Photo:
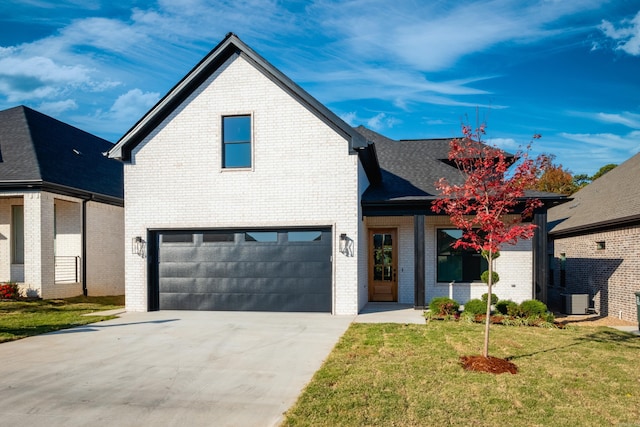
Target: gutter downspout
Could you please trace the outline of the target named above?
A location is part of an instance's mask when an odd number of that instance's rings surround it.
[[[88,296],[87,285],[87,275],[86,271],[87,263],[86,257],[87,253],[86,213],[86,204],[91,199],[86,199],[82,201],[82,222],[81,226],[82,230],[81,247],[81,273],[82,289],[84,297]]]

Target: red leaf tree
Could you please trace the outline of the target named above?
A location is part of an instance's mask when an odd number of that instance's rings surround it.
[[[488,358],[490,316],[493,275],[493,261],[503,244],[514,244],[521,239],[530,239],[533,235],[536,226],[530,222],[526,223],[522,221],[531,218],[534,210],[542,205],[540,199],[525,197],[525,189],[535,187],[537,175],[545,166],[544,155],[532,160],[529,155],[530,144],[523,150],[519,150],[513,157],[494,146],[487,145],[482,141],[486,126],[482,123],[476,128],[462,124],[463,137],[450,142],[449,160],[455,164],[461,173],[460,183],[451,183],[442,178],[435,184],[441,195],[431,208],[436,213],[445,212],[450,218],[451,223],[463,232],[462,237],[452,246],[471,249],[481,252],[488,262],[488,292],[483,356]],[[535,134],[532,139],[538,139],[541,135]]]

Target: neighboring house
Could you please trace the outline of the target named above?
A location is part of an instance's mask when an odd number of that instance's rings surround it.
[[[449,295],[449,283],[455,280],[454,297],[462,302],[486,292],[486,286],[478,281],[483,264],[479,254],[449,249],[458,234],[445,216],[434,216],[429,207],[436,195],[434,184],[441,176],[451,177],[458,171],[447,162],[448,140],[392,141],[364,128],[352,128],[232,34],[228,35],[119,141],[108,154],[125,162],[126,213],[125,239],[132,242],[132,250],[125,253],[127,310],[173,309],[307,311],[355,314],[369,301],[395,301],[421,307],[436,295]],[[546,283],[546,233],[539,234],[538,251],[530,240],[505,249],[496,266],[502,277],[496,289],[498,296],[518,301],[535,297],[535,281]],[[535,220],[545,226],[546,212],[543,208]],[[555,195],[543,194],[551,202],[558,199]]]
[[[640,291],[640,187],[640,153],[633,157],[583,188],[572,196],[573,200],[549,210],[548,216],[553,274],[549,276],[549,299],[561,308],[565,305],[566,294],[587,294],[589,307],[600,315],[617,317],[630,321],[637,321],[635,292]]]
[[[121,164],[105,157],[104,153],[114,146],[109,142],[26,107],[20,106],[0,112],[0,281],[18,282],[26,295],[47,298],[60,298],[81,295],[121,295],[124,291],[124,244],[123,173]]]

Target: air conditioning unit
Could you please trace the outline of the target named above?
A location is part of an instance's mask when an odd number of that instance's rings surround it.
[[[589,310],[589,294],[560,294],[564,299],[563,307],[564,307],[563,313],[568,314],[588,314]]]

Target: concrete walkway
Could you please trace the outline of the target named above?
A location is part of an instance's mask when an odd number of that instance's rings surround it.
[[[390,303],[380,302],[368,302],[353,321],[357,323],[392,323],[415,324],[425,324],[425,319],[423,315],[424,310],[420,309],[414,309],[413,305],[409,304]]]
[[[121,318],[0,344],[0,401],[3,405],[0,425],[15,426],[191,426],[270,426],[280,424],[283,412],[290,408],[354,318],[320,314],[286,313],[161,311],[148,313],[124,313]]]

